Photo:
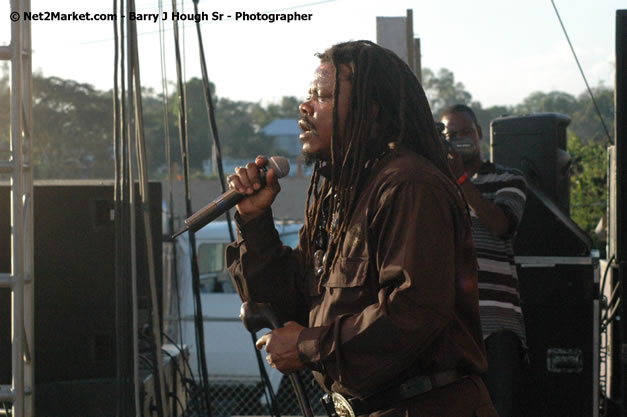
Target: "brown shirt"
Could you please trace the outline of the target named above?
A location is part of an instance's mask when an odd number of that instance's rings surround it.
[[[240,238],[226,250],[229,270],[243,299],[271,303],[283,320],[295,320],[308,327],[300,335],[298,346],[301,359],[306,366],[319,373],[316,377],[329,390],[364,397],[418,374],[430,374],[445,370],[456,369],[475,374],[485,371],[486,363],[479,318],[475,252],[465,207],[454,184],[424,158],[401,147],[389,152],[373,167],[356,207],[337,263],[323,282],[319,283],[304,255],[311,248],[302,230],[300,244],[294,250],[281,244],[270,213],[240,226]]]

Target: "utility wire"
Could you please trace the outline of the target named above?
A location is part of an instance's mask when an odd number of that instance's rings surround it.
[[[605,132],[608,139],[609,143],[613,145],[614,143],[599,108],[580,63],[571,42],[554,1],[555,0],[551,0],[552,4],[565,36],[570,48],[578,67],[586,86],[588,92],[590,96]]]

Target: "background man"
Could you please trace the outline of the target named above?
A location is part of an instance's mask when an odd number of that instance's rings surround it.
[[[479,266],[479,290],[481,323],[488,356],[488,371],[483,377],[500,417],[508,417],[512,415],[525,338],[525,331],[520,301],[519,288],[513,254],[512,241],[523,213],[526,197],[526,181],[520,172],[493,164],[482,160],[479,147],[482,131],[472,110],[464,105],[455,105],[443,110],[441,121],[445,127],[444,134],[453,147],[449,161],[452,169],[471,209],[473,239],[476,247]]]
[[[229,178],[231,187],[250,196],[237,206],[238,240],[226,250],[229,268],[242,299],[271,303],[281,319],[292,321],[258,339],[257,348],[265,347],[268,362],[284,373],[307,366],[324,389],[350,398],[355,414],[456,417],[496,416],[483,382],[476,375],[485,371],[486,363],[479,321],[476,262],[467,210],[455,184],[424,93],[413,73],[395,54],[366,40],[335,45],[320,56],[321,64],[314,74],[307,100],[300,105],[303,153],[315,165],[306,203],[306,218],[296,250],[282,245],[273,224],[270,206],[280,188],[272,171],[267,173],[267,185],[261,188],[258,171],[267,161],[261,156]]]

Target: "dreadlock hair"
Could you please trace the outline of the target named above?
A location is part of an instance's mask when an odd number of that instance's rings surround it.
[[[331,140],[331,175],[320,184],[320,162],[316,162],[307,195],[305,221],[308,243],[313,244],[317,229],[324,227],[329,237],[322,276],[326,275],[337,259],[352,216],[367,170],[388,147],[389,142],[395,141],[426,158],[449,178],[454,180],[446,159],[446,153],[438,132],[423,88],[411,70],[396,54],[369,41],[362,40],[336,44],[318,56],[322,63],[331,63],[335,70],[333,133]],[[343,131],[339,133],[338,110],[338,98],[340,94],[339,76],[341,65],[345,65],[350,69],[351,97]],[[326,195],[331,195],[327,216],[323,214],[323,200]]]

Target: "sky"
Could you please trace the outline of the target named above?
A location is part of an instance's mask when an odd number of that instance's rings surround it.
[[[266,104],[279,101],[282,96],[304,97],[318,63],[315,54],[338,42],[361,39],[376,41],[376,16],[406,16],[407,9],[413,9],[413,34],[421,40],[422,66],[437,72],[441,68],[448,68],[483,107],[518,104],[532,92],[560,90],[577,96],[585,91],[585,86],[550,0],[377,0],[199,0],[199,11],[208,14],[200,23],[210,80],[217,85],[217,96]],[[102,91],[113,86],[113,23],[109,21],[32,21],[33,69],[47,76],[56,76],[91,84]],[[613,87],[615,54],[615,15],[618,8],[627,8],[624,0],[554,0],[589,83]],[[163,1],[161,9],[158,0],[136,0],[137,13],[167,12],[167,19],[138,21],[141,84],[161,92],[164,78],[173,83],[176,79],[172,9],[172,1]],[[112,13],[113,2],[57,1],[31,0],[32,12],[86,13]],[[184,78],[199,77],[201,73],[195,22],[179,20],[184,58]],[[288,13],[311,14],[311,20],[273,23],[235,19],[236,12]],[[9,1],[3,1],[0,7],[0,46],[10,43]],[[179,12],[193,13],[193,1],[186,0],[177,6]],[[224,15],[221,20],[212,20],[213,12]],[[165,28],[161,50],[159,30]],[[168,93],[174,92],[174,84],[168,84]],[[161,56],[165,62],[162,72]]]

